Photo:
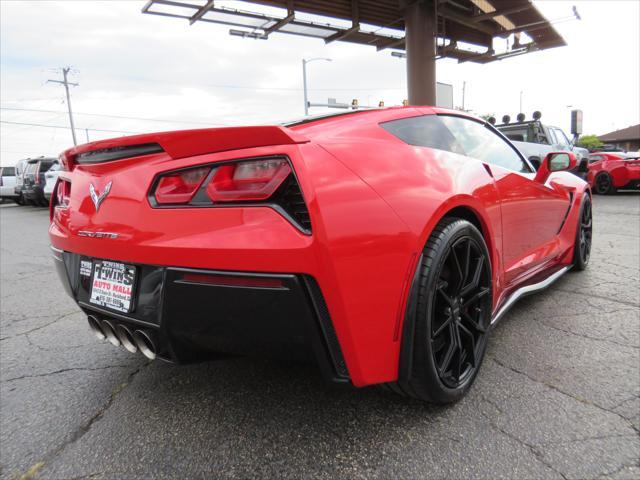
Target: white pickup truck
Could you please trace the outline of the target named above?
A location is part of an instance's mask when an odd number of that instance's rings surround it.
[[[561,151],[574,152],[578,161],[578,165],[574,173],[580,176],[584,176],[587,170],[589,150],[575,146],[560,128],[543,124],[539,118],[526,122],[521,116],[516,123],[509,123],[509,118],[505,116],[502,124],[494,126],[501,132],[523,153],[537,169],[547,153]]]
[[[0,201],[11,200],[16,200],[18,196],[15,192],[16,178],[16,171],[15,167],[11,166],[5,167],[0,167]]]

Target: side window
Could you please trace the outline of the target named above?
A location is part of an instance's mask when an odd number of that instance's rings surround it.
[[[518,172],[528,173],[533,171],[530,168],[507,142],[487,127],[478,122],[468,119],[460,117],[442,115],[440,118],[462,146],[468,156],[473,157],[485,162]]]
[[[2,176],[15,176],[15,168],[13,167],[4,167],[2,170]]]
[[[599,155],[590,155],[589,158],[589,162],[596,162],[602,160],[603,160],[603,156]]]
[[[465,153],[463,149],[452,134],[445,126],[439,116],[435,115],[420,116],[390,121],[380,124],[383,129],[410,145],[426,147],[453,152],[464,155]]]
[[[556,139],[555,133],[552,128],[547,128],[548,134],[549,135],[548,142],[549,144],[554,145],[559,143],[557,137]]]
[[[570,143],[563,131],[559,129],[555,128],[554,130],[553,128],[556,137],[558,141],[557,143],[563,147],[569,149]]]

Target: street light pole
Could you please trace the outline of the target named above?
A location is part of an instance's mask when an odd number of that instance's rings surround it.
[[[522,113],[523,111],[523,106],[522,102],[523,98],[523,91],[520,91],[520,104],[519,113]]]
[[[305,116],[308,116],[309,105],[308,96],[307,80],[306,67],[307,63],[318,60],[322,60],[330,62],[333,60],[329,58],[313,58],[308,60],[303,58],[302,60],[303,74],[303,79],[304,101],[304,106]]]
[[[307,63],[305,59],[302,59],[303,73],[303,78],[304,100],[304,108],[305,116],[308,116],[309,105],[308,98],[307,84],[306,69],[306,63]]]

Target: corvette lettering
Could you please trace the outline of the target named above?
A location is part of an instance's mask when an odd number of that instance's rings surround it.
[[[82,231],[78,231],[78,236],[95,238],[99,238],[114,239],[118,238],[119,234],[110,232],[102,232]]]

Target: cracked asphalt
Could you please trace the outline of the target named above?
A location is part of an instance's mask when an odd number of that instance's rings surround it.
[[[203,478],[562,478],[640,478],[640,195],[630,194],[594,198],[594,240],[591,264],[586,272],[567,274],[546,292],[522,300],[492,333],[485,362],[470,395],[452,407],[435,407],[404,399],[376,388],[348,389],[326,386],[314,367],[243,358],[180,367],[146,360],[94,339],[81,312],[64,293],[54,271],[47,243],[48,211],[30,207],[0,206],[1,253],[0,396],[0,478],[70,479]]]

